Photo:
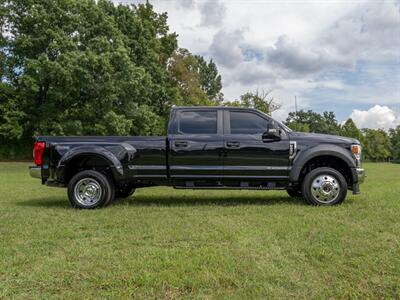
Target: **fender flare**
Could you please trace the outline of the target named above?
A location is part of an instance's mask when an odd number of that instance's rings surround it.
[[[289,176],[289,181],[298,183],[301,171],[306,164],[312,159],[319,156],[330,156],[335,157],[345,162],[350,169],[351,173],[353,173],[353,171],[356,167],[356,162],[352,157],[350,152],[342,147],[336,145],[328,144],[322,144],[308,149],[303,152],[298,153],[294,160]]]
[[[123,166],[117,157],[110,151],[100,146],[93,146],[95,145],[86,146],[86,145],[73,148],[64,154],[60,160],[57,166],[57,177],[60,181],[64,182],[66,179],[66,173],[68,169],[71,162],[72,161],[80,157],[89,156],[96,156],[101,158],[108,162],[112,172],[114,178],[121,178],[124,174]]]

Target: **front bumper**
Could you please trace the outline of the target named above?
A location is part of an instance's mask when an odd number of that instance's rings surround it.
[[[31,177],[41,179],[41,167],[34,166],[30,166],[32,167],[29,167],[29,173]]]
[[[355,168],[353,169],[352,170],[353,178],[353,182],[357,182],[350,187],[348,187],[352,190],[353,194],[359,194],[360,192],[360,190],[359,185],[363,183],[366,177],[365,170],[361,168]]]
[[[364,182],[365,181],[366,173],[365,175],[365,170],[361,168],[357,168],[356,170],[358,179],[358,183],[360,184]]]

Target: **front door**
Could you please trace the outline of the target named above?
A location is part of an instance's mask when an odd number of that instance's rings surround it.
[[[217,180],[222,179],[223,171],[223,140],[222,111],[215,109],[189,109],[185,110],[178,110],[172,121],[176,125],[169,136],[169,145],[170,149],[169,154],[170,177],[173,179],[189,181],[197,181],[203,179],[210,179]]]
[[[282,130],[282,139],[273,141],[263,141],[262,134],[267,131],[268,124],[274,121],[265,115],[256,111],[248,111],[231,109],[224,112],[224,146],[225,150],[224,165],[224,178],[228,179],[240,179],[241,181],[262,180],[283,180],[288,178],[289,170],[289,140]]]

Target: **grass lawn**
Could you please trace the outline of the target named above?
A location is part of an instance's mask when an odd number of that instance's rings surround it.
[[[288,197],[285,192],[253,191],[188,191],[169,188],[150,188],[138,190],[132,198],[118,201],[103,209],[89,211],[70,208],[65,189],[42,187],[40,182],[29,177],[26,163],[0,163],[0,299],[63,298],[76,299],[95,298],[154,298],[257,299],[297,297],[322,299],[333,298],[400,298],[400,164],[365,164],[368,178],[361,188],[363,194],[356,196],[349,194],[343,205],[332,207],[313,207]]]

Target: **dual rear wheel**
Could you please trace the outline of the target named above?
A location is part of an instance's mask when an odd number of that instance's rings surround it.
[[[70,202],[73,207],[77,208],[92,209],[107,206],[110,202],[116,198],[125,198],[131,196],[135,190],[134,188],[128,186],[119,188],[116,189],[112,180],[106,175],[100,172],[92,170],[85,170],[76,174],[70,181],[68,185],[68,197]]]

